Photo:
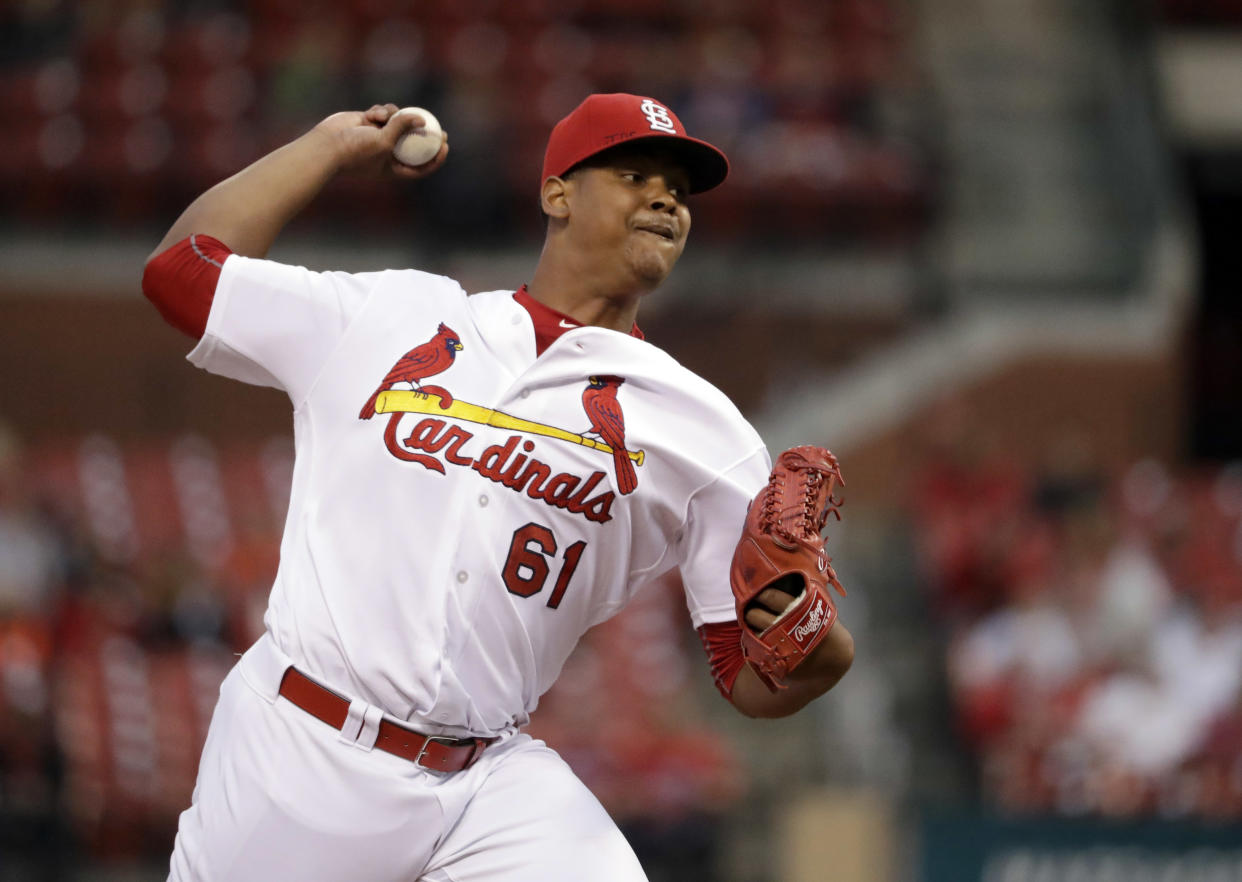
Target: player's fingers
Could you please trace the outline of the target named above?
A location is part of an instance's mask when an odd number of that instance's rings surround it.
[[[397,108],[395,104],[390,103],[386,104],[374,104],[363,114],[367,121],[375,125],[384,126],[388,121],[396,112]]]
[[[401,115],[400,119],[405,129],[410,130],[424,126],[427,120],[424,115],[415,111],[408,111]]]
[[[744,619],[747,626],[756,632],[761,632],[771,626],[776,621],[776,616],[769,611],[759,606],[751,606],[745,611]]]
[[[427,176],[437,170],[445,161],[449,151],[447,134],[443,134],[441,148],[435,157],[422,165],[415,167],[408,166],[398,161],[394,158],[391,163],[393,173],[399,177],[406,179],[415,179]]]
[[[394,158],[390,164],[393,172],[397,177],[410,180],[426,177],[435,172],[443,164],[447,151],[442,148],[441,153],[435,158],[420,166],[412,167],[400,162]]]
[[[792,595],[776,588],[769,587],[757,595],[754,602],[773,614],[778,615],[786,609],[795,599]]]
[[[408,180],[412,180],[420,178],[425,175],[425,171],[420,167],[411,167],[393,158],[389,163],[389,168],[392,174],[397,177]]]
[[[403,135],[423,125],[425,121],[421,114],[413,113],[398,113],[394,110],[387,118],[382,131],[385,140],[391,145],[395,145]]]
[[[429,173],[439,168],[446,160],[449,150],[446,133],[443,137],[441,147],[434,158],[418,168],[425,170],[425,173]]]
[[[793,595],[777,588],[769,587],[760,592],[750,603],[747,607],[744,616],[744,620],[748,626],[757,631],[761,631],[771,626],[779,616],[795,599]]]

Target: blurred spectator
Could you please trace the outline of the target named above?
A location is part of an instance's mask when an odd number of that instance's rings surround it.
[[[980,765],[984,800],[1007,811],[1085,813],[1127,817],[1156,812],[1176,816],[1242,819],[1242,740],[1236,737],[1242,691],[1242,558],[1236,538],[1242,521],[1236,466],[1205,474],[1144,461],[1115,478],[1093,463],[1088,447],[1071,434],[1055,447],[1044,467],[1023,473],[979,456],[952,427],[964,425],[958,405],[950,404],[933,424],[932,465],[913,483],[915,528],[926,538],[921,550],[922,566],[950,636],[947,665],[959,732]]]
[[[331,112],[387,101],[430,107],[447,127],[456,159],[429,182],[438,212],[426,221],[408,214],[409,190],[356,181],[336,188],[309,209],[309,222],[338,222],[343,215],[365,235],[413,222],[422,238],[452,243],[529,235],[537,221],[536,180],[548,127],[592,91],[630,91],[678,102],[688,125],[724,146],[734,158],[734,192],[716,200],[731,207],[725,219],[705,224],[701,236],[728,241],[740,233],[755,241],[892,240],[894,230],[916,235],[925,228],[923,195],[928,189],[923,133],[906,130],[913,115],[891,111],[920,101],[917,56],[907,44],[908,12],[888,0],[851,0],[830,5],[781,1],[764,15],[731,0],[638,6],[593,0],[564,9],[538,3],[479,5],[206,0],[172,4],[83,4],[19,2],[0,11],[0,119],[19,135],[0,159],[0,221],[133,226],[177,205],[273,146],[291,139]]]
[[[30,848],[30,843],[55,837],[58,822],[57,759],[51,735],[51,694],[50,673],[54,658],[54,620],[65,571],[57,535],[37,505],[35,489],[18,437],[0,423],[0,851],[18,853]]]
[[[0,619],[38,618],[48,614],[62,573],[57,538],[34,503],[26,465],[17,437],[0,423]]]
[[[927,466],[913,476],[909,501],[917,527],[916,540],[934,607],[945,622],[952,623],[962,617],[972,619],[993,608],[1003,596],[1006,568],[1014,564],[1009,552],[1012,541],[1031,542],[1033,555],[1042,531],[1022,506],[1029,493],[1030,477],[965,414],[965,403],[951,398],[941,402],[926,424],[925,448],[918,455]]]

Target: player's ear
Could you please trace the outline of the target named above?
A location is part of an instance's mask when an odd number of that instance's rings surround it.
[[[569,213],[568,199],[568,191],[572,185],[569,181],[558,176],[550,176],[544,182],[541,189],[541,207],[545,215],[551,218],[565,219]]]

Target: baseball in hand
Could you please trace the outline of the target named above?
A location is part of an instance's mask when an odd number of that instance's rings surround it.
[[[393,155],[402,164],[415,167],[423,165],[433,159],[439,151],[442,144],[442,129],[435,116],[424,108],[409,107],[398,110],[396,115],[419,114],[424,120],[424,124],[409,131],[402,135],[393,148]]]

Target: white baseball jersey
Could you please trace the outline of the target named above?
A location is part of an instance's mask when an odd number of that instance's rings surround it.
[[[652,345],[625,334],[589,326],[567,331],[537,358],[532,317],[509,290],[467,296],[454,280],[410,270],[358,274],[322,273],[234,255],[224,263],[205,334],[189,360],[213,373],[283,389],[294,404],[296,462],[281,561],[264,622],[273,641],[303,671],[428,733],[491,736],[523,725],[584,631],[618,612],[634,593],[679,569],[694,625],[735,619],[727,572],[748,502],[767,478],[771,462],[760,438],[723,394]]]

